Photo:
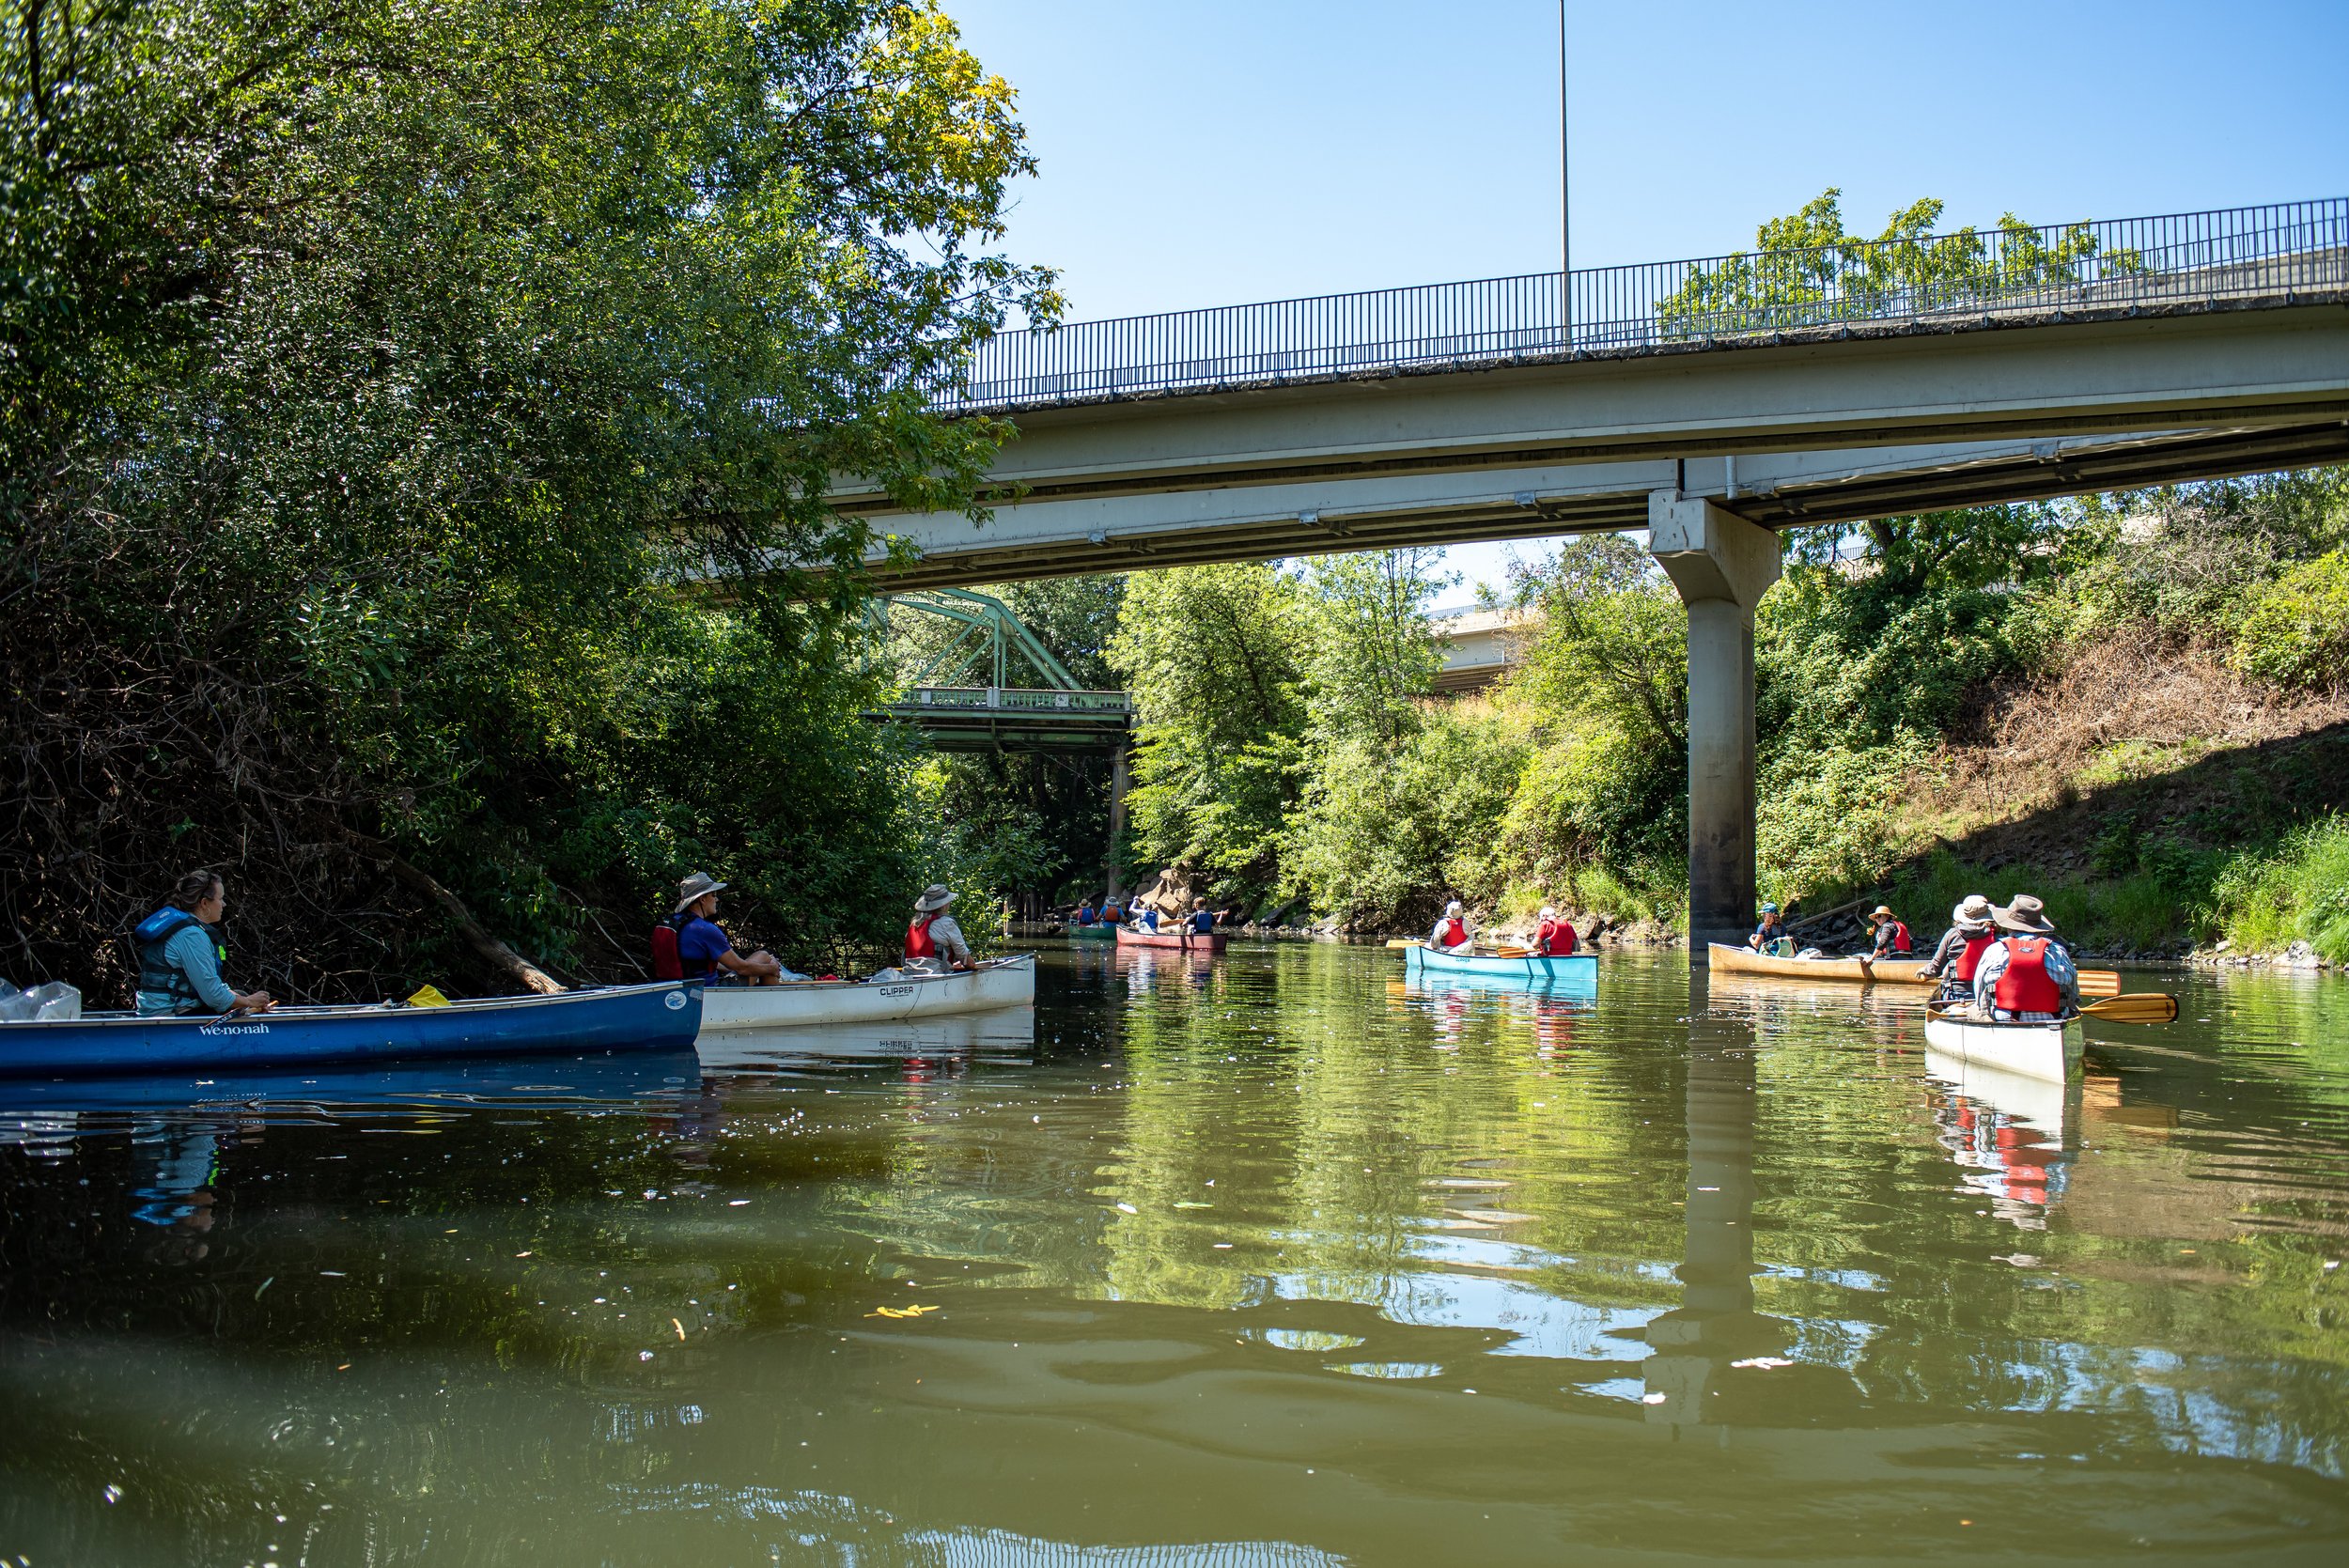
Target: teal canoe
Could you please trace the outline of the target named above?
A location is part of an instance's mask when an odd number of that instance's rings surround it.
[[[1448,955],[1417,944],[1406,950],[1408,973],[1416,976],[1441,977],[1523,986],[1595,989],[1599,975],[1596,955],[1585,954],[1558,957],[1530,956],[1519,957]]]
[[[1066,929],[1066,934],[1070,939],[1110,941],[1114,941],[1117,926],[1104,923],[1098,923],[1094,924],[1070,924]]]

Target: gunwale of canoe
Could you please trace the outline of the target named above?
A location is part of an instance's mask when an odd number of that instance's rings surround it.
[[[1917,959],[1877,961],[1865,967],[1858,960],[1850,957],[1812,959],[1783,958],[1753,953],[1750,949],[1708,943],[1708,962],[1714,970],[1807,981],[1841,981],[1857,984],[1882,984],[1933,986],[1937,982],[1919,973],[1926,960]]]

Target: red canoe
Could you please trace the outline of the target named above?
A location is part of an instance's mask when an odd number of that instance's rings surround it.
[[[1228,935],[1220,932],[1207,935],[1180,932],[1145,933],[1120,926],[1117,931],[1116,939],[1119,945],[1195,950],[1220,954],[1226,949]]]

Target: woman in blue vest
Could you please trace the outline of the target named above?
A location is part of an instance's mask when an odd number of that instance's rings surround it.
[[[260,1013],[273,1006],[273,999],[264,990],[238,994],[220,975],[227,952],[219,929],[226,908],[225,883],[217,874],[197,870],[180,878],[168,903],[140,923],[134,933],[141,959],[134,1006],[141,1016]]]

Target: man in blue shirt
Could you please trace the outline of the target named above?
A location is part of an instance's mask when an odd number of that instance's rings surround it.
[[[778,985],[782,972],[780,961],[763,949],[744,957],[736,953],[724,932],[714,921],[718,893],[728,885],[697,871],[679,883],[679,898],[670,923],[676,930],[680,966],[688,978],[700,977],[714,985]]]
[[[1088,894],[1081,901],[1076,915],[1076,924],[1089,926],[1097,924],[1098,916],[1095,907]]]

